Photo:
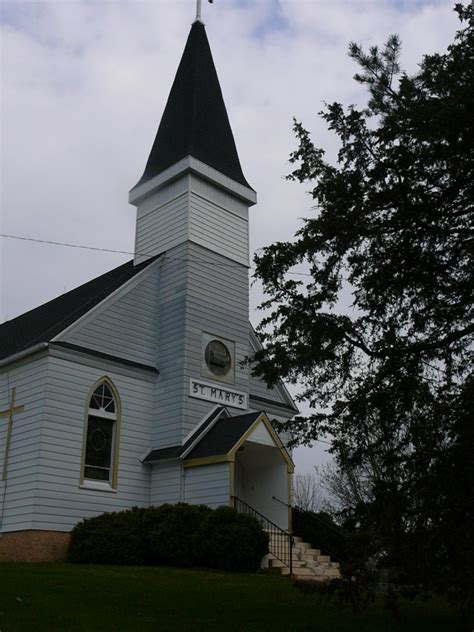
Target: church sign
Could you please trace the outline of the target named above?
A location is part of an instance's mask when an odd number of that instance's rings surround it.
[[[247,394],[233,389],[226,386],[219,386],[214,383],[201,380],[191,379],[189,396],[196,398],[217,403],[226,406],[247,410],[248,408],[248,399]]]

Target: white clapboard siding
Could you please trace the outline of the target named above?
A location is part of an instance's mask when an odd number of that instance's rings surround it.
[[[249,386],[250,394],[259,397],[279,403],[283,404],[288,405],[288,403],[284,398],[277,388],[269,388],[263,380],[257,376],[250,375]]]
[[[219,254],[206,249],[196,244],[189,244],[189,256],[193,261],[205,259],[210,265],[191,266],[188,275],[188,283],[186,307],[186,355],[185,372],[187,388],[183,419],[183,438],[201,421],[202,417],[210,411],[215,404],[198,400],[189,396],[189,379],[201,377],[202,361],[202,334],[207,333],[217,335],[234,342],[236,354],[234,384],[228,385],[239,391],[248,392],[248,369],[240,364],[248,354],[248,271],[246,266],[233,262]]]
[[[140,219],[149,214],[154,212],[162,206],[172,201],[188,191],[190,187],[190,175],[188,174],[174,180],[163,186],[158,189],[155,189],[145,197],[141,199],[137,207],[137,217]]]
[[[156,340],[158,376],[154,392],[155,411],[151,447],[158,448],[179,444],[212,408],[214,403],[189,398],[189,379],[202,377],[202,333],[213,334],[234,341],[236,350],[235,389],[248,393],[248,371],[239,364],[248,356],[248,273],[249,257],[248,234],[248,207],[256,201],[253,192],[190,157],[177,169],[171,169],[148,183],[133,190],[130,198],[137,206],[136,261],[158,253],[164,253],[160,265]]]
[[[248,203],[237,197],[229,191],[218,186],[210,181],[195,174],[190,175],[190,188],[193,193],[209,201],[227,211],[244,219],[248,220],[249,208]]]
[[[248,219],[244,218],[229,212],[211,201],[204,198],[193,192],[190,199],[189,228],[189,236],[190,240],[225,256],[244,265],[249,265]]]
[[[221,463],[190,468],[185,470],[184,485],[184,501],[191,504],[203,504],[215,508],[222,505],[229,505],[230,499],[230,468],[229,463]]]
[[[158,290],[159,282],[159,260],[143,271],[136,281],[109,298],[74,326],[59,336],[56,339],[150,366],[156,366],[157,350]]]
[[[180,461],[171,461],[160,463],[149,466],[151,470],[151,484],[150,505],[160,505],[166,503],[175,503],[182,500],[181,491],[182,468]]]
[[[5,501],[0,508],[0,532],[14,531],[31,528],[34,510],[34,502],[37,491],[37,468],[39,463],[41,430],[43,421],[48,359],[44,356],[34,358],[27,362],[11,367],[5,367],[0,376],[0,410],[6,410],[9,406],[11,388],[16,387],[16,406],[24,406],[24,411],[14,414],[8,462],[7,481],[0,481],[0,498],[5,497]],[[8,418],[0,417],[0,473],[3,471]]]
[[[152,447],[167,447],[181,442],[181,425],[183,402],[185,394],[184,360],[185,348],[186,306],[186,285],[187,271],[189,264],[186,260],[188,253],[187,245],[183,244],[167,253],[160,270],[160,279],[158,291],[157,344],[157,364],[160,373],[156,381],[155,392],[155,420],[153,428]]]
[[[189,196],[187,183],[189,179],[185,177],[186,190],[175,197],[166,201],[156,200],[157,207],[147,199],[142,203],[151,207],[147,212],[143,212],[140,205],[137,214],[135,249],[135,262],[140,263],[150,257],[161,253],[187,240],[188,236],[189,212]]]
[[[89,367],[83,359],[80,363],[60,357],[51,356],[49,360],[48,383],[39,458],[36,469],[36,492],[34,517],[31,528],[68,531],[82,518],[97,515],[106,511],[115,511],[137,506],[147,506],[150,501],[150,470],[139,460],[150,447],[154,382],[138,372],[136,377],[132,377],[130,369],[122,372],[116,365],[108,365],[103,361],[101,366],[93,359]],[[108,492],[79,488],[87,401],[92,386],[105,375],[111,379],[120,395],[122,412],[121,419],[117,492]]]
[[[155,397],[155,419],[152,443],[153,447],[166,447],[179,444],[213,407],[213,403],[189,397],[189,379],[201,377],[202,361],[202,334],[207,333],[217,335],[235,342],[236,359],[234,388],[244,392],[248,392],[248,369],[240,365],[248,354],[248,268],[196,244],[188,242],[167,252],[160,269],[158,318],[157,363],[160,372],[156,382]]]

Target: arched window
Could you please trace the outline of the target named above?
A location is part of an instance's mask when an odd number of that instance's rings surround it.
[[[116,487],[117,477],[120,413],[120,403],[117,391],[109,379],[105,378],[95,386],[88,402],[83,454],[82,483],[92,481],[111,484],[112,489]]]

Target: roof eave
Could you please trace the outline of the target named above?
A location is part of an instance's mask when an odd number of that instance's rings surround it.
[[[31,346],[25,349],[0,360],[0,367],[2,367],[12,363],[20,360],[34,354],[38,353],[39,351],[47,349],[49,346],[49,342],[42,342]]]
[[[257,201],[257,196],[254,190],[239,183],[217,170],[190,155],[188,155],[170,167],[159,173],[148,181],[136,185],[129,191],[129,203],[136,206],[146,197],[152,192],[162,188],[171,182],[189,173],[193,173],[214,184],[241,199],[252,207]]]

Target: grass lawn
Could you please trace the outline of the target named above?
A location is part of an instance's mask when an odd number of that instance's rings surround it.
[[[305,631],[332,632],[451,631],[456,629],[456,618],[444,604],[417,602],[403,605],[400,620],[394,622],[379,603],[365,612],[356,615],[317,595],[304,595],[285,578],[271,575],[238,575],[215,572],[167,568],[90,566],[59,564],[0,564],[0,632],[111,632],[224,631],[292,632]]]

